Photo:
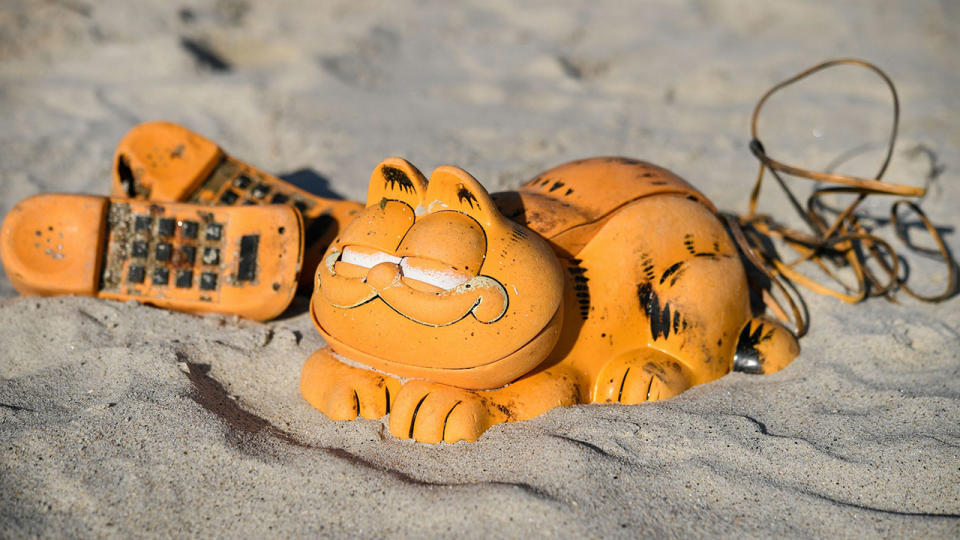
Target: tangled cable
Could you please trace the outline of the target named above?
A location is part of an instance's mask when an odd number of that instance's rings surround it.
[[[940,302],[957,293],[957,266],[939,232],[916,203],[908,199],[897,200],[891,206],[890,221],[898,238],[911,249],[939,257],[948,267],[947,287],[940,295],[922,295],[906,284],[907,276],[901,276],[898,252],[889,243],[870,232],[854,212],[868,195],[896,195],[906,197],[923,197],[926,189],[881,181],[893,154],[899,122],[899,99],[893,82],[882,70],[870,63],[855,59],[835,59],[814,66],[775,85],[760,98],[752,114],[750,150],[760,163],[758,175],[750,196],[748,213],[735,218],[727,216],[727,221],[734,238],[747,259],[770,280],[770,284],[787,303],[792,314],[788,315],[779,301],[769,290],[762,290],[763,302],[783,321],[792,320],[798,337],[806,333],[809,323],[796,284],[820,294],[829,295],[851,303],[858,302],[869,296],[884,296],[892,300],[894,291],[898,289],[921,301]],[[819,71],[839,65],[855,65],[871,70],[882,78],[892,95],[893,117],[885,158],[874,178],[870,179],[806,169],[781,162],[768,154],[758,134],[758,120],[763,106],[772,95],[786,87]],[[793,207],[810,229],[809,233],[793,229],[778,223],[769,215],[757,213],[757,204],[763,180],[768,170],[783,190]],[[937,245],[936,251],[911,244],[900,221],[900,210],[905,205],[917,215]],[[780,173],[828,184],[813,191],[803,207],[784,180]],[[831,220],[817,209],[826,207],[819,199],[830,194],[857,194],[857,198]],[[827,286],[799,272],[796,267],[805,262],[816,264],[840,288]],[[785,263],[774,248],[770,238],[777,238],[800,255],[793,260]],[[857,283],[851,287],[840,280],[834,268],[849,266]],[[872,258],[881,271],[879,276],[865,264]]]

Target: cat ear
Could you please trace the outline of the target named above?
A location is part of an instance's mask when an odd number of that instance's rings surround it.
[[[371,176],[368,191],[367,206],[380,204],[382,200],[397,200],[408,204],[414,209],[421,205],[426,191],[426,180],[422,173],[404,158],[392,157],[383,161],[376,167]]]
[[[450,166],[441,166],[434,170],[430,178],[424,202],[428,212],[447,210],[459,211],[474,218],[485,228],[503,221],[503,217],[497,209],[485,188],[472,176],[461,168]]]

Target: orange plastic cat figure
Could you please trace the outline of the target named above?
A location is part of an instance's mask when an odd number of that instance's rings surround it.
[[[491,195],[465,170],[447,166],[436,168],[429,181],[407,161],[393,157],[379,164],[371,177],[365,209],[334,239],[318,269],[310,309],[315,325],[329,345],[308,358],[301,374],[301,391],[308,402],[334,420],[389,417],[392,435],[430,443],[477,439],[492,424],[529,419],[555,407],[593,402],[633,404],[666,399],[732,370],[769,374],[786,366],[800,351],[794,335],[779,323],[752,315],[744,266],[710,201],[670,171],[644,162],[621,158],[593,158],[562,165],[537,176],[518,191]]]

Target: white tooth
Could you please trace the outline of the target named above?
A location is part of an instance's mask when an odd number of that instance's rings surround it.
[[[385,262],[390,262],[396,264],[400,264],[401,260],[400,258],[384,252],[377,251],[372,253],[359,251],[350,247],[345,247],[342,254],[341,259],[343,262],[367,268],[371,268],[376,265]]]
[[[407,259],[403,259],[400,263],[400,267],[404,277],[423,282],[447,290],[452,289],[468,280],[466,277],[450,272],[445,272],[433,270],[427,270],[413,266],[408,263]]]

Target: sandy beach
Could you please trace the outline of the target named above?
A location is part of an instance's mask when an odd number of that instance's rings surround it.
[[[300,296],[280,319],[261,324],[220,315],[196,316],[139,305],[84,298],[24,298],[0,275],[0,537],[320,536],[405,537],[958,537],[960,529],[960,299],[927,305],[900,293],[897,303],[875,297],[855,306],[804,292],[812,326],[798,358],[783,371],[766,377],[734,373],[663,402],[635,406],[587,405],[554,410],[534,420],[494,426],[475,443],[428,445],[393,439],[384,421],[331,422],[301,399],[297,380],[305,358],[324,345]],[[896,81],[902,106],[900,136],[886,180],[929,188],[921,206],[958,253],[960,149],[960,4],[949,2],[701,2],[468,2],[455,9],[442,2],[48,1],[4,0],[0,10],[0,218],[19,200],[40,192],[108,194],[112,149],[132,126],[151,119],[178,122],[216,141],[233,155],[323,195],[363,200],[372,168],[389,155],[403,156],[427,173],[443,163],[464,167],[492,192],[515,188],[542,170],[572,159],[617,154],[655,162],[689,180],[725,212],[744,213],[757,166],[748,149],[750,112],[759,96],[776,82],[829,57],[859,57],[879,65]],[[879,166],[890,121],[890,95],[872,74],[840,67],[771,103],[763,125],[768,150],[790,162],[868,176]],[[943,264],[901,248],[916,289],[935,293],[947,279]],[[788,202],[770,186],[760,201],[766,212],[792,221]],[[872,197],[862,210],[882,229],[892,200]]]

